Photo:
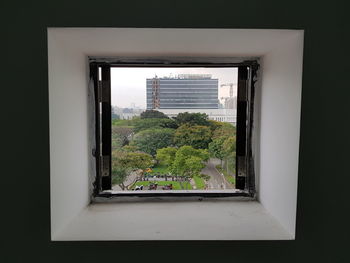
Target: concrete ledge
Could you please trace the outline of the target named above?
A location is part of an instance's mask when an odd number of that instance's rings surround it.
[[[242,201],[220,201],[216,202],[177,202],[143,203],[94,204],[87,207],[76,217],[59,233],[53,236],[52,240],[156,240],[287,240],[293,238],[263,207],[260,203],[256,202]]]

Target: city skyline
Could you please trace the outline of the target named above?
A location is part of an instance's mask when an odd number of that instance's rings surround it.
[[[221,84],[234,83],[234,94],[236,94],[237,68],[112,68],[111,71],[111,101],[113,106],[124,108],[129,108],[132,104],[142,109],[146,109],[146,79],[155,77],[156,76],[160,78],[165,77],[174,77],[180,74],[211,74],[213,78],[217,78],[219,81],[219,91],[218,98],[222,104],[223,101],[219,98],[229,96],[229,87],[220,87]]]

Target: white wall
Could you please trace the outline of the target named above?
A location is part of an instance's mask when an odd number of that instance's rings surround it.
[[[89,202],[89,185],[88,128],[87,102],[88,102],[87,90],[88,85],[86,77],[87,73],[85,65],[86,59],[83,54],[77,55],[74,51],[67,47],[60,41],[55,41],[55,35],[49,31],[48,40],[49,87],[50,127],[50,164],[51,206],[51,225],[52,233],[58,232],[78,214]]]
[[[75,239],[70,233],[72,228],[84,222],[84,215],[89,203],[89,139],[88,128],[87,55],[124,56],[220,56],[224,57],[245,56],[263,56],[262,73],[263,78],[261,90],[261,142],[258,174],[259,180],[259,200],[267,210],[254,214],[254,208],[248,201],[244,206],[248,206],[253,216],[258,217],[251,221],[243,221],[241,216],[232,217],[233,213],[221,213],[226,217],[224,221],[237,220],[232,223],[232,232],[227,233],[227,229],[214,224],[212,228],[205,230],[210,238],[210,230],[217,236],[221,233],[228,239],[244,239],[244,231],[239,228],[254,229],[257,237],[269,239],[279,236],[286,237],[285,233],[280,235],[272,234],[261,225],[257,226],[254,222],[267,220],[272,223],[270,216],[275,217],[284,228],[293,236],[295,224],[297,168],[298,161],[302,52],[303,32],[294,30],[192,29],[134,29],[126,28],[120,29],[86,28],[82,29],[72,28],[54,28],[48,30],[49,98],[50,122],[51,233],[54,240]],[[200,224],[190,224],[199,220],[196,205],[192,203],[183,203],[173,206],[177,214],[188,217],[186,224],[194,229],[183,239],[195,239],[203,229],[195,228]],[[100,224],[98,220],[101,216],[92,211],[89,215],[91,226],[86,226],[84,231],[91,230],[97,225],[105,228],[106,239],[118,239],[118,234],[107,230],[112,226]],[[217,203],[217,208],[223,211],[233,203]],[[155,217],[148,227],[162,224]],[[119,209],[111,215],[121,223],[129,224],[117,218]],[[163,232],[159,239],[167,239],[167,233]],[[194,213],[183,215],[184,209]],[[167,213],[163,208],[155,213]],[[202,213],[208,211],[204,205]],[[183,225],[172,225],[174,229]],[[280,227],[277,223],[276,228],[278,233]]]
[[[292,234],[295,232],[297,180],[298,168],[299,135],[300,125],[302,60],[303,50],[303,34],[296,34],[283,41],[280,46],[264,55],[262,59],[262,72],[260,126],[260,154],[259,199],[266,209]]]

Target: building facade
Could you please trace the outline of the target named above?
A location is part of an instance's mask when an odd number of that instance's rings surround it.
[[[158,111],[162,112],[168,116],[168,117],[172,118],[176,117],[179,113],[185,112],[194,113],[203,113],[207,114],[209,119],[212,120],[229,123],[235,126],[236,125],[237,113],[236,109],[184,109],[158,109]]]
[[[212,79],[211,75],[207,74],[181,74],[174,78],[158,78],[146,79],[147,105],[147,109],[219,109],[218,90],[218,79]]]

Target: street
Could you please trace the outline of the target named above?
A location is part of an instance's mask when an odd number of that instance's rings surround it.
[[[209,189],[233,189],[234,187],[230,183],[226,181],[225,177],[218,172],[215,166],[219,164],[220,164],[220,160],[211,158],[208,162],[206,167],[204,168],[203,169],[201,173],[204,174],[209,175],[210,177],[208,184]]]

